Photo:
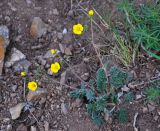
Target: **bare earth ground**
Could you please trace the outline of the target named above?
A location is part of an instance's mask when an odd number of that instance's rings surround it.
[[[137,121],[137,126],[139,127],[139,131],[160,131],[160,118],[158,114],[160,108],[157,104],[155,109],[151,112],[144,113],[142,108],[147,107],[143,100],[135,101],[129,104],[122,104],[121,106],[126,108],[129,115],[129,119],[128,123],[124,124],[120,124],[117,119],[113,115],[111,122],[106,123],[101,127],[97,127],[89,118],[87,114],[85,109],[85,105],[78,107],[74,107],[75,100],[73,100],[67,95],[71,89],[66,87],[61,87],[52,80],[53,78],[47,81],[47,77],[44,73],[40,74],[41,80],[40,84],[43,88],[47,88],[48,92],[47,98],[40,102],[36,102],[35,106],[32,108],[32,112],[36,118],[36,119],[28,112],[22,112],[20,118],[16,120],[12,120],[9,111],[10,108],[18,103],[23,101],[23,83],[21,78],[17,75],[12,72],[12,69],[4,69],[4,75],[0,81],[0,131],[6,131],[8,125],[12,125],[12,131],[24,131],[26,130],[30,131],[31,126],[36,127],[38,131],[43,131],[49,123],[49,131],[134,131],[133,126],[132,126],[135,113],[138,112],[139,114]],[[67,13],[70,11],[71,5],[69,0],[31,0],[31,3],[27,3],[26,0],[0,0],[0,24],[9,26],[10,32],[10,46],[7,50],[6,57],[8,57],[11,48],[15,47],[25,54],[27,58],[32,64],[30,69],[33,74],[37,70],[35,65],[37,64],[36,57],[45,54],[48,50],[52,48],[59,49],[58,43],[65,44],[73,48],[73,55],[71,59],[71,66],[79,65],[84,62],[82,58],[94,56],[90,60],[90,64],[86,64],[92,76],[98,68],[99,63],[98,63],[95,55],[90,47],[86,45],[85,36],[81,40],[74,38],[71,33],[71,29],[73,24],[80,21],[83,21],[84,15],[79,16],[76,14],[74,18],[70,17]],[[49,26],[48,33],[40,39],[33,39],[30,35],[30,27],[34,17],[39,17]],[[94,5],[97,10],[100,10],[102,7],[106,7],[108,12],[116,7],[110,2],[106,0],[101,0],[102,4],[98,2]],[[146,70],[152,74],[153,69],[151,68],[153,65],[155,68],[154,63],[149,67],[144,66],[142,67],[138,67],[142,70],[137,69],[137,72],[142,72],[138,78],[139,79],[146,75]],[[69,36],[61,39],[58,38],[57,33],[62,32],[64,28],[68,28]],[[64,102],[68,110],[66,114],[61,111],[61,106]],[[73,86],[76,85],[77,87],[78,82],[72,78],[70,78],[72,82],[69,84]],[[10,89],[14,84],[18,85],[18,89],[14,92]],[[140,89],[139,87],[133,91],[136,93],[140,93]],[[54,14],[54,9],[58,9],[58,14]],[[34,79],[37,76],[31,75],[30,79]],[[84,6],[88,5],[88,3],[84,1]],[[59,74],[55,79],[59,79]],[[155,119],[155,116],[158,116],[158,119]],[[33,47],[38,47],[35,49],[31,48]],[[39,47],[36,45],[43,45]],[[83,47],[86,50],[82,50]],[[156,65],[158,70],[158,66]]]

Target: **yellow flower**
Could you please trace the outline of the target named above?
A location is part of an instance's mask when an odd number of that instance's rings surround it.
[[[93,16],[94,14],[94,10],[89,10],[88,13],[89,16]]]
[[[28,85],[28,89],[33,90],[31,91],[35,91],[38,87],[37,83],[33,81],[31,82],[29,82]]]
[[[51,49],[51,54],[55,54],[56,52],[56,50],[55,49]]]
[[[56,63],[51,64],[51,68],[50,68],[53,73],[58,73],[58,72],[60,69],[61,68],[59,63],[58,62],[54,62]]]
[[[28,74],[24,71],[23,71],[19,74],[23,77],[24,77]]]
[[[83,31],[83,25],[81,24],[75,24],[77,25],[73,25],[73,33],[77,35],[81,35]]]

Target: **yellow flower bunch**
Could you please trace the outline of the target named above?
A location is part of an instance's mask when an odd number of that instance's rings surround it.
[[[50,70],[54,73],[58,73],[58,72],[60,69],[61,68],[59,63],[58,62],[54,62],[56,63],[51,64],[51,66]]]
[[[93,16],[94,14],[94,10],[89,10],[88,13],[89,16]]]
[[[77,25],[73,25],[73,33],[77,35],[81,35],[83,31],[83,25],[81,24],[75,24]]]
[[[24,77],[28,74],[24,71],[23,71],[20,73],[21,77]]]
[[[51,49],[51,54],[53,54],[53,56],[56,52],[56,50],[55,49]]]
[[[34,91],[38,88],[38,84],[36,82],[32,81],[33,82],[29,82],[28,85],[28,89]]]

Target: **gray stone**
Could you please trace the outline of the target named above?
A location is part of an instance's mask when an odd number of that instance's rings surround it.
[[[16,85],[12,85],[14,86],[11,86],[12,91],[15,92],[18,88],[18,86]]]
[[[83,100],[78,98],[75,100],[76,101],[72,103],[73,108],[74,107],[78,107],[78,108],[82,106],[83,102]]]
[[[66,104],[62,103],[61,106],[61,111],[65,116],[68,112]]]
[[[61,40],[63,38],[63,34],[61,33],[57,33],[58,40],[59,38]]]
[[[20,51],[15,48],[14,47],[11,51],[11,55],[7,61],[6,60],[5,67],[10,67],[16,63],[17,62],[21,60],[26,59],[26,56]]]
[[[68,29],[64,28],[62,33],[63,35],[67,34],[67,30]]]
[[[49,131],[49,124],[46,120],[44,123],[44,131]]]
[[[149,112],[151,112],[155,110],[155,106],[150,104],[147,105],[148,107]]]
[[[71,48],[65,48],[65,54],[68,55],[72,55],[72,53]]]
[[[53,9],[53,14],[55,15],[59,15],[59,13],[57,9]]]
[[[13,68],[15,72],[19,72],[23,71],[28,72],[29,68],[31,65],[31,63],[27,60],[23,59],[25,60],[22,60],[18,62],[13,65]]]
[[[148,111],[147,107],[143,107],[143,113],[147,113]]]
[[[6,131],[12,131],[12,125],[7,125]]]
[[[138,94],[136,96],[136,100],[143,98],[142,97],[142,95]]]
[[[65,84],[66,80],[66,73],[67,75],[66,71],[61,74],[60,84],[63,85]]]
[[[122,88],[120,89],[125,92],[129,92],[130,88],[129,88],[126,86],[125,86]]]
[[[31,91],[31,89],[27,95],[27,101],[35,101],[43,97],[46,97],[47,91],[46,89],[42,88],[38,88],[37,90],[33,91]]]
[[[11,116],[11,117],[13,120],[17,119],[20,115],[21,111],[25,105],[25,103],[20,103],[15,106],[9,109]]]
[[[36,127],[35,126],[31,126],[31,127],[30,131],[37,131]]]
[[[27,131],[27,127],[23,124],[21,124],[17,127],[16,131]]]
[[[45,23],[44,23],[40,17],[34,17],[31,27],[30,31],[31,35],[35,38],[37,38],[41,37],[41,36],[46,34],[47,32],[47,27]]]

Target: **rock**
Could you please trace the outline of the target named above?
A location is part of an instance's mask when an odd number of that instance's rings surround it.
[[[67,30],[68,29],[64,28],[62,33],[63,35],[67,34]]]
[[[44,56],[38,56],[37,59],[39,64],[43,65],[44,66],[45,66],[47,62],[43,57]]]
[[[61,33],[57,33],[57,38],[61,40],[63,38],[63,34]]]
[[[20,115],[21,111],[25,105],[25,103],[20,103],[15,106],[9,109],[11,116],[13,120],[17,119]]]
[[[62,103],[61,106],[61,111],[65,116],[68,112],[66,105],[67,104]]]
[[[73,108],[74,107],[77,107],[78,108],[82,106],[83,102],[83,100],[78,98],[75,100],[76,101],[72,103]]]
[[[107,123],[111,124],[112,123],[112,119],[108,113],[105,113],[104,118]]]
[[[37,131],[36,127],[32,126],[31,127],[30,131]]]
[[[136,96],[136,100],[143,98],[142,97],[142,95],[138,94]]]
[[[72,10],[70,10],[67,15],[70,17],[74,17],[74,11]]]
[[[12,131],[12,125],[7,125],[6,130],[7,131]]]
[[[44,23],[40,17],[34,17],[31,27],[30,32],[32,37],[33,35],[34,38],[38,38],[41,37],[41,36],[46,34],[47,32],[47,27],[45,23]]]
[[[4,18],[7,23],[10,22],[11,18],[9,16],[5,16],[5,18]]]
[[[11,86],[12,91],[15,92],[18,88],[18,86],[16,85],[12,85],[14,86]]]
[[[6,67],[10,67],[16,63],[17,62],[23,59],[26,59],[26,56],[20,51],[15,48],[14,47],[11,51],[11,55],[7,61],[6,61],[5,65]]]
[[[63,53],[65,52],[65,49],[63,45],[61,44],[59,44],[60,51]]]
[[[49,131],[49,124],[46,120],[44,123],[44,131]]]
[[[59,15],[59,13],[57,9],[53,9],[53,14],[55,15]]]
[[[73,66],[73,68],[68,72],[71,72],[73,75],[75,74],[73,73],[72,72],[74,72],[78,75],[76,76],[76,74],[75,77],[78,77],[78,76],[81,77],[84,81],[88,79],[89,79],[90,75],[89,77],[89,73],[87,65],[83,63]],[[72,70],[73,70],[74,71],[72,71]]]
[[[18,10],[11,4],[13,3],[8,2],[8,6],[12,9],[11,10],[15,12],[16,11]]]
[[[31,89],[27,95],[27,101],[35,101],[41,98],[46,96],[47,92],[47,90],[42,88],[39,88],[35,91],[31,91]]]
[[[26,2],[29,6],[32,2],[31,0],[26,0]]]
[[[104,118],[107,123],[109,119],[109,114],[107,113],[106,112]]]
[[[147,107],[143,107],[143,113],[147,113],[148,111]]]
[[[31,67],[31,62],[28,62],[30,61],[23,59],[25,60],[22,60],[14,64],[13,67],[14,71],[19,73],[19,72],[23,71],[28,72],[30,65]]]
[[[46,102],[46,98],[42,97],[40,101],[39,102],[40,105],[45,103]]]
[[[23,124],[21,124],[17,127],[16,131],[27,131],[27,127]]]
[[[160,116],[155,115],[157,116],[154,116],[154,120],[157,121],[159,117]]]
[[[51,76],[55,74],[49,69],[48,68],[47,74]]]
[[[83,73],[85,74],[81,75],[81,78],[85,81],[87,81],[88,80],[90,76],[89,73]]]
[[[150,104],[147,105],[148,107],[149,112],[151,112],[155,110],[155,106]]]
[[[0,75],[2,75],[2,72],[4,60],[6,49],[9,44],[9,29],[5,26],[0,26]]]
[[[68,33],[69,34],[64,35],[63,42],[64,40],[64,44],[71,44],[72,42],[72,35]]]
[[[125,85],[122,89],[121,87],[122,91],[127,92],[129,92],[130,88],[129,88],[126,86]]]
[[[67,75],[66,71],[61,74],[60,84],[63,85],[65,84],[66,80],[66,73]]]
[[[67,55],[72,55],[71,49],[69,48],[65,48],[64,53]]]

